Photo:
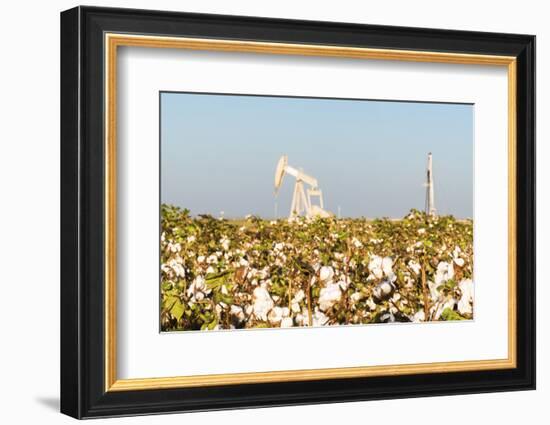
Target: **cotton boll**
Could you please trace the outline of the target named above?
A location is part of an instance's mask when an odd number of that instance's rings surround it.
[[[208,264],[214,264],[218,262],[218,257],[214,254],[213,254],[206,258],[207,265]]]
[[[275,324],[280,323],[283,317],[283,312],[282,308],[278,307],[274,307],[268,314],[267,319],[273,324]]]
[[[312,317],[313,326],[321,326],[325,325],[328,321],[329,319],[323,312],[316,309]]]
[[[437,286],[438,286],[450,279],[454,278],[454,273],[453,262],[449,263],[444,261],[440,261],[437,267],[435,278],[435,282]]]
[[[339,285],[342,290],[342,291],[346,291],[349,286],[349,279],[345,278],[341,280],[337,283]]]
[[[319,297],[319,303],[321,311],[326,311],[330,309],[336,302],[340,300],[342,293],[338,284],[331,283],[329,282],[325,287],[321,289]]]
[[[332,267],[328,266],[322,266],[320,270],[319,277],[322,282],[328,281],[332,279],[334,275],[334,271]]]
[[[396,288],[394,284],[389,280],[385,280],[380,283],[374,288],[373,293],[374,298],[380,301],[387,299],[388,299],[393,292]]]
[[[350,298],[353,303],[357,303],[359,301],[364,298],[364,294],[360,292],[354,292],[350,297]]]
[[[245,317],[242,307],[234,305],[233,304],[230,308],[230,314],[239,322],[240,322],[244,321]]]
[[[293,300],[293,302],[299,303],[300,302],[305,298],[305,292],[301,289],[294,295]]]
[[[372,255],[369,264],[368,263],[368,268],[371,273],[371,274],[375,276],[375,278],[380,279],[383,277],[382,262],[382,258],[376,255]]]
[[[416,323],[419,322],[424,322],[425,320],[425,314],[424,310],[418,310],[414,315],[412,321]]]
[[[369,298],[366,303],[370,310],[372,311],[376,310],[377,306],[375,302],[374,302],[372,298]]]
[[[255,317],[263,321],[267,321],[267,317],[268,313],[273,307],[274,303],[271,298],[269,293],[264,287],[260,286],[255,288],[253,294],[253,309]]]
[[[393,264],[392,258],[390,257],[384,257],[382,260],[382,269],[384,273],[386,276],[390,276],[394,275],[392,268]]]
[[[417,275],[420,273],[421,267],[419,263],[415,261],[411,260],[408,263],[408,267]]]
[[[286,328],[293,327],[293,322],[292,318],[288,317],[286,317],[282,319],[280,327],[282,328]]]
[[[458,286],[462,294],[457,306],[458,310],[461,315],[471,315],[473,312],[473,305],[472,307],[473,301],[474,291],[473,282],[470,278],[460,281]]]

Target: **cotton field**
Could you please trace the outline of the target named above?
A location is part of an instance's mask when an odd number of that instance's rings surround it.
[[[267,221],[251,215],[242,220],[226,220],[205,215],[191,216],[190,211],[162,204],[161,242],[161,326],[163,331],[240,329],[245,328],[285,328],[305,326],[351,325],[392,322],[416,322],[472,319],[474,310],[473,259],[473,224],[471,220],[458,220],[450,216],[431,217],[414,210],[401,220],[375,219],[298,218]]]

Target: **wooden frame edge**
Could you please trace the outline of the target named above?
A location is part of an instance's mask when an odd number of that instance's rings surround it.
[[[507,56],[367,48],[212,39],[136,35],[104,33],[105,57],[105,141],[105,327],[105,372],[104,376],[105,392],[182,388],[276,382],[305,381],[315,380],[404,375],[420,373],[436,373],[512,369],[517,367],[517,251],[516,160],[517,138],[516,118],[517,62],[515,56]],[[281,371],[167,377],[163,378],[117,379],[116,364],[116,138],[116,76],[117,48],[121,46],[146,47],[275,54],[350,58],[361,59],[461,64],[506,66],[508,73],[508,302],[508,359],[410,364]]]

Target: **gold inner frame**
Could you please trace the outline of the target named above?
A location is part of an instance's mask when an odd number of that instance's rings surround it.
[[[348,47],[208,39],[168,37],[106,33],[105,39],[105,195],[105,391],[121,391],[242,384],[398,375],[505,369],[516,368],[516,165],[516,57],[504,56]],[[333,57],[420,62],[502,66],[507,67],[508,77],[508,357],[504,359],[353,367],[204,375],[167,377],[162,378],[118,379],[116,369],[117,356],[116,293],[116,198],[116,152],[117,50],[119,46],[241,52],[271,54]]]

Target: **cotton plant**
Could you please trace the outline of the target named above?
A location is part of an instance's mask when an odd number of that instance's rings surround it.
[[[429,217],[415,210],[401,220],[376,220],[297,217],[291,221],[284,219],[267,221],[255,216],[233,221],[204,215],[191,216],[190,211],[162,204],[160,252],[161,304],[161,327],[163,331],[200,329],[204,330],[344,325],[391,321],[408,321],[459,320],[472,318],[474,309],[473,256],[473,227],[471,221],[460,221],[450,217]]]

